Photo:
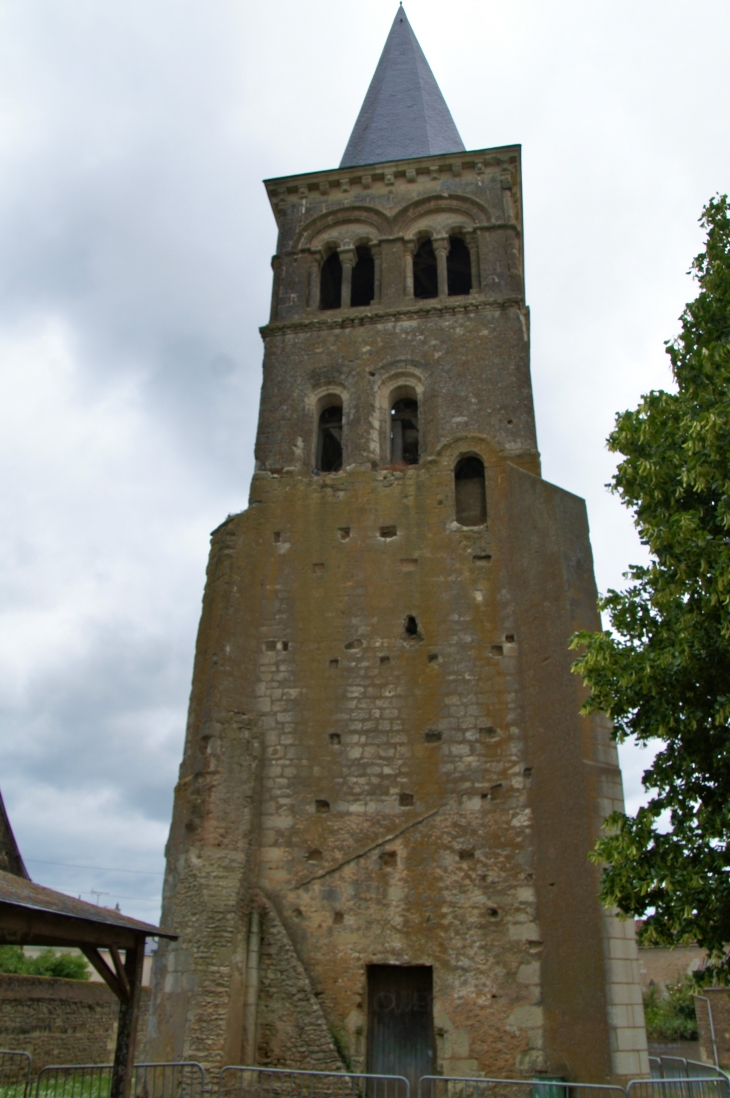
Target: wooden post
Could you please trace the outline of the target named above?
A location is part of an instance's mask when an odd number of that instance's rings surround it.
[[[110,1098],[130,1098],[135,1055],[136,1037],[140,1006],[145,942],[145,935],[137,935],[135,948],[127,948],[124,966],[124,973],[129,990],[120,1000],[117,1040],[112,1075]]]

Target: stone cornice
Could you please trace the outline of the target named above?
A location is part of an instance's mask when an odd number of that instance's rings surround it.
[[[334,310],[328,316],[319,312],[288,321],[273,321],[259,329],[263,340],[275,335],[301,331],[332,330],[361,327],[366,325],[419,318],[465,314],[486,311],[502,311],[508,308],[525,308],[522,296],[505,297],[495,301],[476,296],[471,298],[441,304],[435,299],[430,299],[426,302],[412,305],[405,305],[390,309],[378,308],[360,308],[344,310]]]

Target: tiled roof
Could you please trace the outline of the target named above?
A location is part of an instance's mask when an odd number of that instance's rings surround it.
[[[346,167],[410,158],[464,151],[464,146],[447,105],[401,5],[396,16],[340,165]]]

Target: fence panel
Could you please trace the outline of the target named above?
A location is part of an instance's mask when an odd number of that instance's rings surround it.
[[[202,1066],[195,1062],[173,1062],[175,1063],[135,1064],[132,1082],[132,1093],[135,1098],[204,1098],[205,1086],[205,1074]],[[112,1073],[112,1065],[57,1065],[43,1068],[39,1074],[36,1089],[36,1098],[109,1098]]]
[[[719,1073],[709,1065],[704,1065],[708,1069],[715,1071],[714,1075],[707,1074],[703,1077],[673,1078],[632,1080],[626,1088],[626,1098],[730,1098],[730,1089],[727,1076],[723,1073]]]
[[[12,1051],[0,1050],[0,1095],[4,1098],[25,1098],[30,1085],[31,1063],[31,1057],[29,1053],[22,1051]]]
[[[420,1079],[417,1098],[625,1098],[624,1089],[618,1086],[591,1084],[569,1083],[559,1079],[512,1080],[507,1079],[428,1076]]]
[[[272,1068],[254,1068],[242,1066],[229,1066],[220,1071],[218,1087],[218,1098],[410,1098],[410,1084],[404,1077],[359,1073],[304,1071]]]

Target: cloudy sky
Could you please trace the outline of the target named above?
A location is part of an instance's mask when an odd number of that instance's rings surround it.
[[[267,319],[275,231],[261,179],[337,166],[395,13],[395,0],[79,0],[0,0],[0,785],[33,879],[152,920],[158,916],[164,845],[181,746],[209,533],[226,515],[245,506],[251,470],[262,352],[257,327]],[[662,342],[677,332],[680,310],[694,292],[686,272],[702,241],[696,219],[710,195],[730,188],[728,121],[730,6],[721,0],[408,0],[407,11],[468,148],[523,144],[528,300],[532,310],[534,388],[544,475],[588,500],[599,588],[618,584],[628,563],[642,558],[629,518],[603,488],[613,468],[604,444],[615,411],[635,404],[641,392],[670,383]],[[641,758],[624,752],[629,804],[638,803]]]

